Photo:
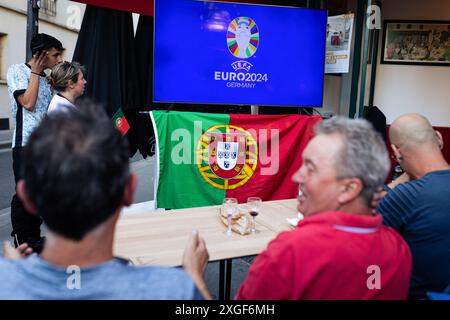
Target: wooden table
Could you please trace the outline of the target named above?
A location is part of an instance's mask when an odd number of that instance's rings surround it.
[[[256,227],[259,233],[244,236],[234,233],[230,237],[225,234],[226,227],[219,219],[219,206],[212,206],[173,210],[163,212],[155,211],[138,214],[122,215],[117,224],[114,247],[114,255],[129,259],[134,265],[143,265],[180,266],[182,262],[182,257],[189,234],[196,229],[205,240],[210,256],[210,261],[221,261],[221,273],[226,265],[222,262],[227,261],[226,280],[228,287],[231,277],[231,259],[240,257],[256,255],[266,248],[268,242],[275,238],[279,232],[291,229],[285,218],[297,217],[296,200],[284,200],[263,202],[262,210],[256,219]]]

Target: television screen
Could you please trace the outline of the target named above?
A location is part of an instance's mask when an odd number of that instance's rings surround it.
[[[186,0],[155,0],[154,55],[154,102],[220,104],[282,106],[303,106],[318,107],[322,106],[326,35],[327,11],[317,10],[289,7]]]

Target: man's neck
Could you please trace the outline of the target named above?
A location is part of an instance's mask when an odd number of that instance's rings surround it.
[[[358,198],[351,202],[340,206],[338,210],[341,211],[352,214],[359,215],[369,216],[373,215],[373,211],[371,207],[368,206],[362,198]]]
[[[49,231],[46,237],[43,251],[41,254],[41,258],[52,264],[59,266],[66,267],[70,265],[76,265],[80,267],[87,267],[97,265],[108,261],[113,258],[113,247],[115,220],[109,221],[89,233],[81,240],[77,242],[66,238]]]
[[[411,168],[408,174],[413,177],[419,179],[425,175],[432,172],[444,170],[450,170],[450,166],[443,157],[441,153],[437,154],[428,153],[417,154],[412,156],[413,158]]]

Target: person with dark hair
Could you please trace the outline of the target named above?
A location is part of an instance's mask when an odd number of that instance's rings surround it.
[[[21,163],[23,159],[22,153],[31,133],[38,125],[46,113],[49,104],[52,98],[52,92],[50,86],[47,84],[45,70],[53,68],[58,63],[62,61],[62,53],[64,50],[60,41],[53,37],[42,33],[37,35],[31,40],[30,47],[33,57],[26,63],[11,65],[7,73],[7,80],[12,114],[15,127],[12,144],[13,168],[16,185],[21,176],[20,171]],[[14,239],[15,245],[18,246],[23,243],[27,243],[32,247],[35,252],[39,253],[42,248],[43,239],[40,235],[40,231],[41,219],[28,213],[23,206],[16,194],[12,197],[11,206],[11,219],[13,230],[11,234]]]
[[[84,77],[85,70],[83,66],[76,62],[72,62],[64,61],[53,68],[47,79],[48,82],[51,86],[55,93],[48,107],[47,114],[51,114],[55,112],[59,112],[67,110],[67,108],[71,108],[75,107],[75,101],[84,94],[85,88],[87,82]]]
[[[156,267],[137,267],[128,265],[127,261],[113,256],[113,243],[116,223],[124,206],[131,205],[138,178],[130,172],[128,143],[120,134],[102,108],[93,104],[83,103],[74,108],[45,117],[41,124],[32,134],[24,154],[23,169],[23,179],[18,182],[17,191],[24,204],[29,211],[42,217],[48,229],[46,240],[40,256],[34,255],[22,260],[12,261],[0,259],[0,299],[192,299],[211,298],[203,281],[203,276],[209,256],[204,241],[196,232],[192,234],[188,242],[183,259],[184,271],[180,269]]]

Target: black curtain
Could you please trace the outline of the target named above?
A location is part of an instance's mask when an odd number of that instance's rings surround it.
[[[143,107],[144,105],[144,110],[152,110],[152,98],[153,76],[153,17],[140,15],[135,38],[136,56],[136,61],[138,66],[137,71],[138,80],[142,88],[140,100]]]
[[[87,73],[86,78],[87,82],[85,96],[103,104],[111,118],[120,107],[124,111],[138,108],[139,89],[136,74],[136,66],[134,60],[134,33],[131,13],[122,12],[87,5],[77,42],[73,59],[86,67]]]
[[[365,107],[364,114],[364,118],[370,122],[373,126],[376,131],[380,133],[384,141],[387,143],[387,121],[386,117],[382,111],[378,108],[378,107],[375,106],[371,107]]]
[[[138,97],[139,101],[139,109],[126,112],[126,117],[130,119],[133,124],[133,129],[130,135],[133,147],[140,151],[144,158],[151,156],[155,153],[155,138],[151,121],[148,111],[155,109],[152,103],[153,73],[153,17],[140,15],[135,38],[134,37],[135,51],[135,58],[137,69],[135,74],[141,90]]]
[[[144,157],[152,154],[150,136],[152,136],[151,122],[142,114],[138,111],[149,110],[150,106],[147,102],[147,95],[151,87],[148,81],[149,77],[145,80],[145,76],[151,66],[152,54],[142,50],[141,46],[148,46],[151,51],[151,38],[143,39],[139,32],[139,40],[135,41],[132,17],[131,13],[112,10],[87,5],[77,42],[73,59],[86,67],[86,76],[87,84],[84,98],[89,98],[103,105],[109,116],[113,116],[120,107],[123,111],[127,120],[130,125],[130,129],[126,135],[130,143],[130,156],[133,156],[138,149]],[[142,63],[150,63],[150,66],[142,67]],[[136,51],[136,43],[141,44]]]

